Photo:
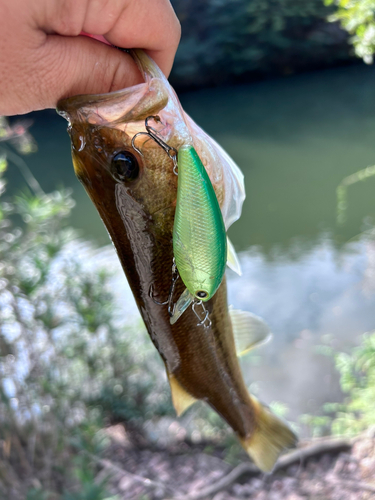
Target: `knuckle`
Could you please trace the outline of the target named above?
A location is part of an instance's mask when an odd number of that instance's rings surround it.
[[[175,42],[177,46],[180,43],[182,31],[181,28],[181,24],[176,15],[175,30],[174,36],[175,38]]]
[[[84,9],[83,1],[80,3],[78,7],[74,0],[66,0],[57,3],[55,9],[51,13],[52,17],[49,21],[51,26],[54,27],[57,33],[64,36],[78,36],[82,29]]]

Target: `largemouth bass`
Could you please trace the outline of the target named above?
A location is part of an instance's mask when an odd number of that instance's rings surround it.
[[[164,142],[177,151],[187,145],[193,145],[209,176],[221,209],[226,228],[239,217],[244,197],[242,175],[225,152],[184,113],[175,94],[159,68],[141,51],[133,51],[133,56],[144,76],[145,83],[124,90],[103,95],[84,95],[65,99],[58,104],[58,112],[68,120],[75,172],[97,209],[113,242],[151,339],[164,361],[171,389],[173,403],[178,416],[196,400],[204,400],[225,419],[235,432],[246,450],[260,469],[270,471],[282,449],[295,445],[296,437],[287,425],[249,394],[242,377],[236,352],[248,350],[265,339],[270,332],[260,319],[246,312],[229,311],[225,278],[212,298],[205,303],[211,323],[209,328],[199,327],[194,309],[188,308],[175,323],[171,324],[167,306],[162,305],[171,290],[173,251],[173,231],[176,208],[178,179],[173,170],[173,162],[160,145],[145,134],[137,136],[137,148],[131,143],[136,134],[145,130],[145,119],[157,115],[161,125],[157,132]],[[183,295],[186,286],[180,279],[173,284],[176,297]],[[236,260],[230,244],[229,261],[236,267]]]

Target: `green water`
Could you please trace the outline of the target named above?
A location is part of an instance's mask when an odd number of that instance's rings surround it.
[[[339,226],[336,222],[336,188],[344,178],[375,163],[375,68],[359,65],[353,67],[329,70],[247,85],[198,91],[181,95],[181,101],[187,112],[228,151],[244,172],[247,195],[241,219],[231,227],[230,236],[240,255],[243,273],[241,278],[228,274],[229,301],[236,307],[251,311],[265,318],[274,333],[274,341],[260,350],[261,360],[258,366],[245,359],[243,363],[245,379],[262,400],[269,402],[276,399],[287,403],[291,411],[290,418],[297,418],[301,413],[318,411],[323,402],[340,399],[337,376],[330,361],[316,354],[315,346],[329,336],[335,348],[348,349],[357,343],[362,332],[375,329],[375,237],[368,239],[361,236],[362,231],[375,226],[375,176],[349,187],[346,224]],[[39,152],[26,158],[29,167],[46,192],[60,185],[71,186],[77,203],[70,222],[85,236],[106,245],[109,241],[99,217],[74,175],[70,157],[70,145],[65,121],[53,112],[33,113],[34,124],[31,130],[39,146]],[[7,173],[10,191],[15,192],[25,185],[17,168],[11,167]],[[122,282],[113,288],[131,303],[130,293],[119,269],[118,278]]]
[[[311,247],[322,232],[328,232],[337,243],[345,242],[361,231],[364,220],[368,223],[375,220],[375,177],[349,188],[347,222],[342,228],[336,225],[336,187],[344,177],[375,163],[375,68],[360,65],[351,67],[317,72],[247,85],[204,90],[180,95],[181,101],[187,112],[228,151],[244,172],[247,195],[241,219],[231,228],[230,235],[237,248],[242,250],[258,244],[267,255],[277,247],[283,251],[295,246],[296,238],[304,246]],[[33,113],[34,126],[30,129],[39,146],[38,154],[27,156],[28,165],[44,189],[49,191],[59,185],[72,186],[77,204],[71,222],[85,234],[103,244],[108,241],[105,231],[88,199],[75,178],[70,159],[69,140],[65,131],[67,123],[52,111]],[[25,184],[17,170],[13,167],[8,174],[12,192]]]
[[[323,230],[330,232],[337,241],[345,242],[360,232],[365,217],[375,220],[375,178],[350,188],[347,224],[339,229],[336,224],[336,187],[344,177],[375,163],[375,71],[372,67],[354,66],[349,68],[331,70],[232,88],[202,91],[182,96],[182,103],[195,120],[219,141],[241,167],[245,175],[247,197],[242,218],[233,228],[231,237],[242,250],[252,245],[260,245],[266,253],[275,246],[290,247],[295,237],[312,244]]]

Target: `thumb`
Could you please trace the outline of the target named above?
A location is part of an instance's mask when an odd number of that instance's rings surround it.
[[[28,62],[24,64],[20,73],[27,76],[27,81],[21,79],[17,81],[15,90],[17,97],[13,102],[13,111],[5,114],[25,113],[29,111],[47,108],[55,108],[59,99],[81,94],[105,93],[117,90],[143,82],[143,78],[131,56],[115,48],[85,36],[67,37],[56,35],[48,35],[43,44],[33,51],[32,57],[28,58]],[[30,65],[28,70],[25,64]]]

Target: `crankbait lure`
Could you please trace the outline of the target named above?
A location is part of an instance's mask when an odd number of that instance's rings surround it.
[[[182,145],[178,151],[161,140],[154,128],[149,125],[149,119],[160,122],[159,116],[149,116],[145,122],[146,132],[140,132],[133,137],[132,144],[134,149],[141,154],[134,144],[136,137],[143,134],[147,135],[157,142],[167,153],[173,161],[175,174],[178,174],[177,200],[173,232],[173,241],[174,263],[183,282],[187,289],[182,295],[176,305],[171,312],[171,324],[175,323],[188,306],[193,303],[193,309],[203,326],[210,326],[208,315],[203,303],[212,298],[221,284],[224,275],[227,258],[227,241],[225,227],[220,207],[212,184],[202,162],[193,146],[189,144]],[[201,304],[203,310],[204,318],[200,318],[194,307]],[[173,297],[169,297],[168,301],[170,310]]]
[[[191,294],[198,300],[207,301],[212,298],[222,281],[224,275],[227,257],[226,233],[222,214],[212,184],[204,167],[193,146],[185,145],[178,150],[178,184],[176,210],[173,231],[173,248],[176,265],[182,280]]]

